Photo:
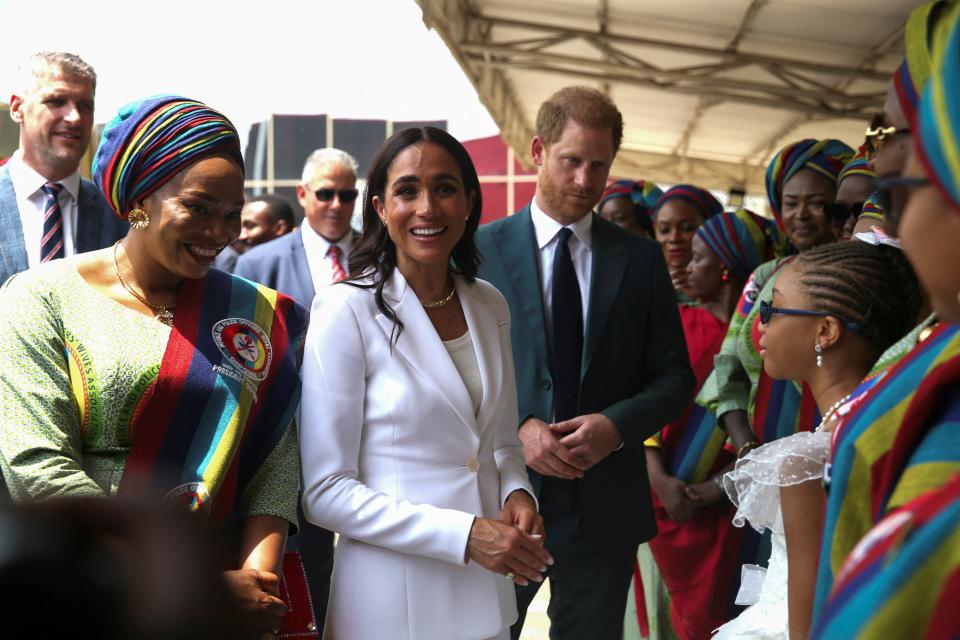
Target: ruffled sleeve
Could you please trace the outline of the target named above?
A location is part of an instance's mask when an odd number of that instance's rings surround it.
[[[723,476],[724,489],[737,509],[733,519],[735,526],[742,527],[747,521],[759,532],[767,528],[782,533],[782,522],[778,517],[780,510],[780,488],[822,478],[825,464],[829,458],[831,432],[802,432],[774,441],[751,451],[736,463],[735,469]]]

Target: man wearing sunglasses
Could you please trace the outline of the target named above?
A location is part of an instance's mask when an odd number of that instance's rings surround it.
[[[315,150],[307,159],[297,191],[298,200],[305,210],[304,220],[297,230],[246,251],[237,260],[235,274],[275,289],[294,298],[297,303],[309,309],[316,291],[344,278],[349,271],[348,258],[355,236],[350,224],[358,193],[356,187],[357,161],[346,152],[332,147]],[[288,540],[287,550],[298,550],[302,557],[320,634],[325,617],[333,565],[333,533],[306,522],[298,506],[300,532]]]
[[[273,288],[294,298],[296,302],[309,309],[316,291],[344,278],[349,271],[348,257],[353,245],[355,233],[350,225],[358,192],[356,188],[357,161],[344,151],[332,147],[315,150],[306,160],[300,184],[296,186],[298,200],[305,212],[304,221],[296,231],[247,251],[238,259],[234,273]]]

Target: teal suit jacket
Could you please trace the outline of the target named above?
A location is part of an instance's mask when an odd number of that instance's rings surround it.
[[[645,465],[643,441],[679,416],[694,396],[695,382],[689,363],[675,295],[659,245],[630,233],[592,213],[592,277],[582,359],[579,414],[603,413],[617,426],[625,445],[589,470],[578,484],[581,518],[593,534],[612,543],[636,544],[654,537],[656,529]],[[494,284],[507,299],[511,313],[512,340],[521,423],[532,416],[551,423],[553,412],[553,386],[539,272],[538,252],[529,206],[514,215],[480,227],[475,240],[483,259],[478,276]],[[534,487],[539,490],[540,476],[528,468]]]

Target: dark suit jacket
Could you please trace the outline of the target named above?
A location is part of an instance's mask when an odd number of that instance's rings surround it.
[[[291,297],[300,305],[310,310],[315,292],[306,256],[300,227],[293,232],[252,248],[240,255],[233,270],[234,274],[265,285]]]
[[[660,247],[593,214],[591,291],[585,332],[579,404],[579,414],[603,413],[617,426],[625,445],[589,470],[578,483],[581,517],[592,535],[615,544],[636,544],[654,537],[656,529],[645,465],[644,440],[680,415],[691,400],[696,383],[689,364],[674,291]],[[516,214],[479,228],[475,240],[483,259],[478,276],[494,284],[506,296],[511,312],[512,340],[521,423],[531,415],[549,423],[553,414],[553,386],[539,272],[538,251],[529,206]],[[533,484],[539,492],[540,475],[529,469]]]
[[[78,210],[75,249],[78,254],[110,246],[125,236],[129,228],[127,223],[116,216],[96,186],[86,179],[81,179],[78,197]],[[0,170],[0,285],[11,276],[28,268],[27,254],[24,242],[23,230],[15,193],[8,168],[4,165]]]

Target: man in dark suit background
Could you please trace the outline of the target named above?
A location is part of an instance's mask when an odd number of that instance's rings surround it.
[[[93,122],[96,75],[92,67],[76,55],[59,52],[40,52],[30,57],[19,70],[18,83],[10,98],[10,117],[20,126],[19,147],[9,161],[0,168],[0,284],[14,274],[49,260],[107,247],[125,235],[129,225],[115,216],[100,192],[93,183],[80,177],[79,162],[89,146]]]
[[[276,194],[261,194],[247,199],[241,212],[240,236],[219,254],[214,263],[215,268],[232,273],[240,255],[253,247],[268,242],[293,231],[295,227],[295,220],[292,207],[286,199]]]
[[[345,277],[349,270],[348,256],[354,241],[354,233],[350,224],[357,196],[356,183],[357,161],[340,149],[325,148],[314,151],[306,160],[301,182],[297,187],[298,200],[305,210],[304,220],[297,230],[244,252],[238,259],[234,269],[235,274],[275,289],[294,298],[301,305],[309,310],[316,291]],[[316,618],[321,627],[325,617],[333,565],[333,533],[307,522],[298,506],[300,532],[288,541],[288,549],[300,550],[311,592]]]
[[[357,196],[356,181],[357,162],[351,155],[339,149],[325,148],[314,151],[306,160],[301,182],[296,188],[299,203],[303,206],[305,214],[303,222],[296,231],[246,251],[238,259],[234,270],[235,274],[266,285],[292,297],[300,304],[309,309],[316,291],[342,278],[349,272],[348,257],[354,241],[354,234],[350,224]]]
[[[480,228],[475,239],[484,259],[478,276],[495,284],[509,301],[520,418],[519,434],[545,523],[545,543],[556,562],[549,570],[551,639],[620,640],[627,594],[637,546],[656,535],[643,449],[643,440],[679,416],[695,391],[673,289],[658,245],[621,229],[591,212],[603,192],[622,134],[622,117],[614,104],[599,91],[583,87],[568,87],[556,93],[541,106],[531,150],[538,169],[537,190],[532,203],[516,214]],[[518,639],[527,607],[540,585],[532,583],[516,588],[520,618],[511,631]]]

